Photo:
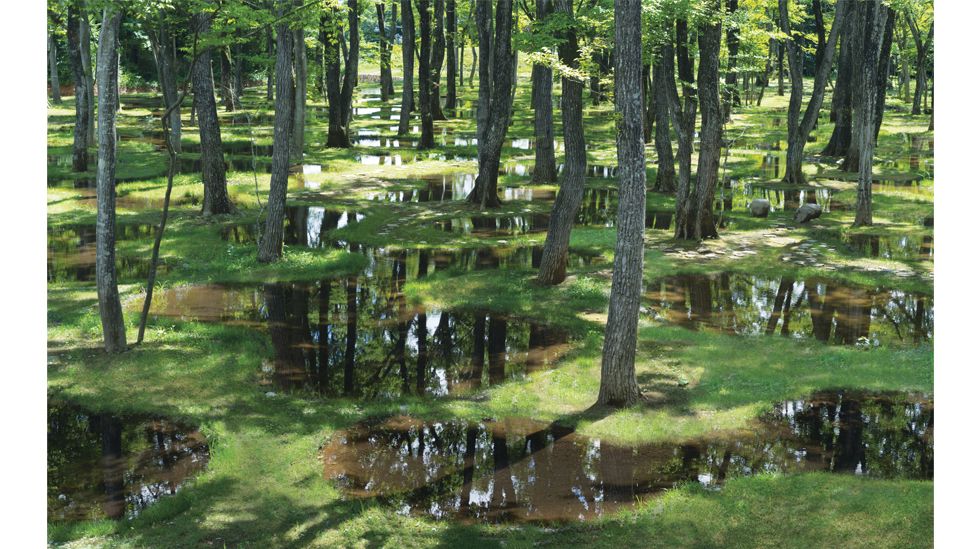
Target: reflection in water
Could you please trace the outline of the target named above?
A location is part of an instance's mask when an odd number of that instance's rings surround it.
[[[121,417],[104,414],[92,414],[74,405],[51,400],[48,406],[48,521],[132,517],[164,496],[175,493],[186,479],[203,470],[209,459],[209,449],[203,436],[193,429],[164,420],[145,417]]]
[[[94,281],[95,277],[96,234],[94,224],[79,224],[48,229],[47,266],[47,274],[48,282],[80,281]],[[148,274],[149,258],[133,258],[127,255],[116,255],[116,267],[121,279],[143,278]],[[117,224],[116,229],[116,241],[147,240],[154,236],[154,226],[147,224]],[[167,265],[161,263],[159,271],[164,272]]]
[[[786,277],[776,280],[735,273],[724,273],[717,276],[692,274],[667,277],[651,282],[645,295],[651,306],[664,320],[691,329],[712,329],[742,335],[778,334],[799,338],[812,337],[820,341],[842,344],[917,344],[932,338],[934,322],[933,299],[929,296],[882,288],[847,286],[837,282],[813,279],[796,280]]]
[[[931,479],[933,475],[934,410],[930,401],[906,396],[838,391],[816,394],[811,399],[782,402],[752,430],[730,438],[624,447],[577,435],[568,427],[522,419],[477,423],[454,422],[426,423],[400,416],[379,424],[364,424],[336,435],[323,451],[326,477],[336,480],[348,495],[362,497],[378,496],[403,513],[481,522],[560,520],[584,520],[633,505],[636,501],[689,481],[714,486],[731,477],[771,472],[829,471],[885,478]]]
[[[886,236],[863,234],[849,234],[844,239],[851,249],[866,256],[897,260],[913,260],[934,261],[934,237],[930,234],[918,235]]]

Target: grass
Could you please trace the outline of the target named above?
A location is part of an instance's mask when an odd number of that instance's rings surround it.
[[[615,235],[613,228],[591,226],[574,228],[570,251],[599,258],[587,267],[571,268],[569,280],[554,289],[536,285],[532,269],[449,270],[407,281],[404,292],[411,302],[459,310],[485,310],[545,321],[571,331],[573,346],[555,368],[490,388],[473,398],[417,398],[362,400],[282,393],[269,398],[257,383],[262,362],[274,356],[268,336],[245,327],[153,318],[144,344],[114,357],[99,351],[100,328],[93,285],[61,279],[48,284],[49,389],[96,411],[157,413],[198,424],[211,441],[210,467],[176,495],[163,499],[132,520],[48,524],[51,544],[118,547],[493,546],[554,545],[699,547],[844,546],[926,546],[932,544],[932,483],[822,474],[733,478],[717,492],[686,484],[621,513],[583,524],[502,526],[462,524],[398,515],[372,500],[347,500],[323,477],[318,448],[336,432],[364,419],[402,413],[433,420],[522,416],[574,425],[580,433],[626,444],[684,440],[743,429],[776,402],[828,388],[844,387],[931,393],[933,373],[932,346],[844,347],[778,337],[739,337],[663,325],[642,314],[636,375],[648,400],[639,406],[616,411],[592,409],[599,386],[600,359]],[[808,225],[793,226],[788,212],[776,209],[767,220],[748,217],[744,197],[736,195],[721,239],[700,245],[672,242],[669,231],[646,231],[645,282],[678,273],[744,273],[770,278],[821,279],[932,295],[931,261],[867,257],[845,243],[851,234],[922,238],[933,233],[920,222],[933,213],[931,173],[917,186],[885,186],[874,192],[875,228],[851,230],[852,209],[832,211]],[[356,155],[388,152],[380,146],[337,151],[318,147],[325,125],[315,118],[308,128],[306,163],[323,163],[322,173],[291,178],[288,202],[365,214],[364,220],[333,231],[326,238],[382,249],[462,249],[540,245],[545,233],[481,236],[440,231],[433,222],[478,214],[463,202],[391,203],[369,200],[372,192],[417,190],[430,178],[472,173],[474,147],[447,145],[437,150],[446,157],[418,157],[396,168],[360,165]],[[177,176],[171,221],[162,246],[161,288],[188,284],[312,280],[358,274],[366,267],[364,256],[339,249],[287,247],[281,263],[258,265],[254,246],[222,240],[221,229],[258,223],[268,189],[268,174],[233,171],[227,177],[237,213],[205,219],[198,214],[203,191],[196,173]],[[123,140],[120,150],[119,225],[155,224],[165,184],[163,155],[139,140]],[[785,125],[771,122],[785,109],[785,99],[769,93],[763,108],[748,107],[735,115],[729,134],[743,135],[730,152],[729,176],[767,182],[755,145],[785,139]],[[59,183],[48,188],[49,228],[59,231],[94,222],[94,204],[86,190]],[[615,165],[612,105],[587,108],[588,161],[592,165]],[[925,135],[926,122],[894,109],[886,115],[878,146],[879,164],[905,154],[907,133]],[[49,153],[70,154],[71,97],[49,112]],[[815,186],[830,187],[837,202],[853,201],[852,184],[810,164]],[[527,89],[520,88],[510,138],[533,136]],[[119,262],[143,262],[153,242],[145,235],[119,240]],[[122,109],[120,135],[151,135],[146,109]],[[269,144],[270,128],[227,125],[224,141]],[[143,277],[137,270],[123,271],[120,289],[129,312],[141,302]],[[510,201],[500,211],[505,215],[545,213],[548,202]],[[790,259],[804,243],[817,245],[817,265],[799,265]],[[454,135],[474,135],[472,120],[454,119],[437,126]],[[357,119],[353,125],[393,137],[388,120]],[[244,99],[248,114],[267,115],[269,106],[255,94]],[[650,193],[648,210],[673,209],[672,198]],[[500,180],[503,186],[533,187],[529,177],[509,173]],[[502,158],[532,162],[532,152],[507,146]],[[65,167],[52,164],[48,179],[76,178]],[[613,179],[588,178],[588,188],[614,188]],[[824,123],[816,130],[816,143],[825,143],[831,125]],[[137,317],[126,313],[128,336],[134,341]],[[187,125],[183,143],[198,141]],[[476,91],[465,86],[462,99],[471,100]],[[769,151],[784,164],[786,151]],[[62,240],[70,247],[77,236],[72,232]]]

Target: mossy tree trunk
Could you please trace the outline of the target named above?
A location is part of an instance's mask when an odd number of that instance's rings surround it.
[[[550,183],[556,181],[557,173],[553,136],[552,81],[553,76],[551,68],[541,63],[534,63],[532,70],[532,105],[534,113],[535,161],[532,179],[534,183]],[[552,0],[536,0],[536,22],[541,23],[552,10]]]
[[[457,32],[456,0],[446,0],[445,12],[446,26],[446,61],[447,85],[445,101],[445,108],[453,112],[457,107],[457,87],[458,65],[456,42]]]
[[[641,22],[641,0],[614,0],[615,37],[617,46],[615,58],[615,99],[618,118],[617,145],[619,200],[617,219],[617,233],[609,309],[602,355],[601,377],[598,404],[612,406],[629,406],[642,399],[635,372],[635,362],[640,302],[643,286],[643,247],[646,192],[646,181],[641,94]]]
[[[565,74],[562,78],[561,106],[565,152],[565,163],[559,192],[556,197],[550,217],[547,235],[540,262],[538,280],[545,285],[556,285],[565,280],[571,231],[584,193],[586,158],[583,121],[583,82]],[[576,28],[570,27],[564,31],[559,49],[560,62],[567,67],[578,68],[578,40]],[[557,10],[572,21],[573,9],[571,0],[556,0]]]
[[[205,48],[199,54],[197,61],[193,67],[192,82],[197,113],[200,142],[200,150],[201,170],[204,187],[203,215],[230,213],[233,209],[226,187],[226,178],[221,136],[217,113],[216,101],[214,95],[211,56],[212,48]],[[199,34],[204,34],[209,30],[211,23],[210,16],[204,13],[200,13],[195,16],[195,21]]]
[[[674,158],[670,133],[668,85],[674,90],[673,62],[666,65],[660,58],[665,52],[659,52],[652,65],[653,79],[652,93],[654,94],[654,117],[655,121],[654,136],[654,142],[657,159],[657,169],[654,190],[663,193],[674,193],[676,189]],[[665,72],[665,66],[670,66],[672,71],[669,82]],[[666,51],[673,56],[673,50],[669,49]]]
[[[259,244],[258,261],[266,263],[275,261],[281,257],[282,252],[283,230],[292,129],[294,93],[292,77],[293,33],[286,22],[280,22],[276,27],[276,73],[275,110],[270,189],[267,201],[267,214],[264,233]],[[279,18],[286,12],[286,0],[279,0],[277,10]]]
[[[418,145],[418,149],[428,149],[434,147],[433,128],[432,98],[431,51],[431,19],[430,0],[418,0],[418,13],[420,21],[420,40],[418,73],[419,77],[419,99],[421,118],[421,137]]]
[[[118,68],[118,35],[122,13],[110,7],[104,9],[97,51],[97,72],[96,77],[99,90],[98,163],[96,182],[97,206],[96,239],[96,285],[100,318],[102,326],[104,349],[110,353],[117,353],[126,350],[126,339],[124,319],[118,291],[115,257],[116,203],[116,112]]]
[[[877,95],[874,88],[877,84],[880,57],[888,18],[894,14],[887,6],[872,2],[859,3],[859,10],[864,10],[858,26],[863,30],[863,61],[857,69],[858,80],[854,84],[865,91],[859,95],[861,100],[855,107],[857,111],[855,115],[856,122],[855,135],[859,142],[859,172],[854,227],[872,225],[872,167],[874,148],[874,135]]]

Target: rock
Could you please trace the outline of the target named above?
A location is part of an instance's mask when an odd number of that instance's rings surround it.
[[[764,218],[768,216],[771,206],[769,199],[753,199],[748,206],[753,217],[760,217]]]
[[[800,223],[804,223],[820,217],[822,213],[822,209],[821,205],[808,203],[801,206],[796,212],[794,216],[794,222]]]

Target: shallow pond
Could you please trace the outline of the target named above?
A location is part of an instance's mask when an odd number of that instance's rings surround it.
[[[933,475],[934,409],[931,401],[921,397],[835,390],[777,404],[771,412],[742,432],[679,444],[669,443],[623,446],[575,434],[570,427],[517,418],[473,423],[458,421],[425,423],[402,415],[382,422],[366,423],[336,434],[323,449],[326,478],[334,479],[349,497],[378,497],[400,513],[471,522],[576,521],[590,519],[625,508],[689,481],[718,490],[727,478],[764,473],[823,471],[887,478],[931,479]]]
[[[831,281],[814,279],[797,280],[787,277],[774,279],[736,273],[725,273],[713,276],[693,274],[670,276],[648,283],[644,301],[657,319],[694,330],[705,329],[740,335],[779,335],[796,338],[811,338],[828,343],[854,345],[881,345],[918,344],[933,338],[934,322],[934,299],[929,296],[880,287],[859,287]]]
[[[203,470],[209,461],[209,450],[206,439],[196,429],[160,418],[134,415],[125,416],[91,413],[80,407],[53,398],[49,399],[47,445],[48,521],[131,518],[163,497],[176,493],[189,478]]]

